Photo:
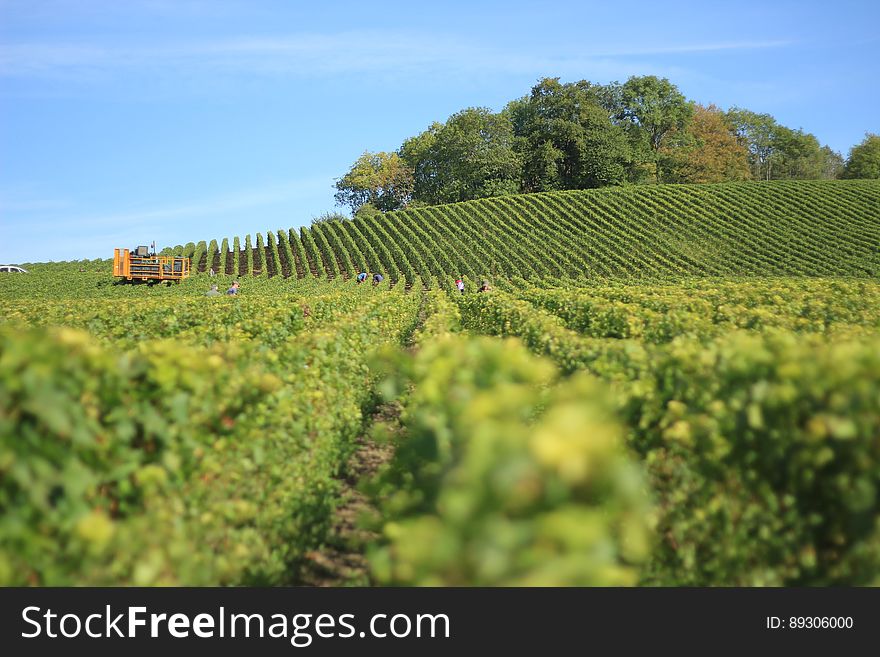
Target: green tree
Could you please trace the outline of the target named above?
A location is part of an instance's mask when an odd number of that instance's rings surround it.
[[[414,198],[430,204],[448,203],[518,192],[522,166],[521,158],[513,149],[514,138],[511,122],[505,113],[497,114],[485,108],[469,108],[452,115],[444,125],[433,124],[426,132],[405,142],[400,149],[401,158],[414,173]]]
[[[829,158],[840,157],[828,148],[823,148],[816,137],[799,129],[795,130],[778,125],[775,138],[777,151],[779,155],[779,164],[773,177],[779,179],[818,179],[826,177],[826,172],[829,168]]]
[[[337,191],[334,197],[338,205],[348,205],[353,212],[368,202],[381,211],[390,211],[405,207],[411,198],[413,191],[413,172],[397,153],[377,152],[379,153],[364,152],[345,175],[336,181],[335,186]]]
[[[607,112],[601,105],[589,81],[561,84],[558,78],[544,78],[532,88],[530,95],[510,103],[506,110],[511,119],[516,140],[516,149],[522,156],[524,162],[522,188],[529,192],[565,189],[581,189],[623,183],[630,154],[625,133],[618,127],[612,124]]]
[[[880,179],[880,138],[877,134],[867,133],[863,141],[852,148],[842,173],[841,177],[853,179]]]
[[[662,175],[664,146],[672,135],[681,135],[688,124],[693,112],[692,106],[669,79],[652,76],[632,76],[617,90],[615,82],[601,93],[618,123],[626,127],[630,135],[635,161],[640,160],[651,168],[655,181],[662,181]]]
[[[311,225],[314,225],[332,222],[342,222],[349,221],[350,218],[337,212],[325,212],[316,216],[311,219]]]
[[[748,150],[752,177],[757,180],[786,179],[816,179],[837,177],[842,165],[842,157],[826,146],[822,146],[815,136],[800,129],[796,130],[780,125],[770,114],[758,114],[744,109],[733,107],[726,115],[736,128],[738,137]]]
[[[826,145],[822,147],[823,163],[821,174],[821,178],[826,179],[833,179],[840,178],[843,172],[845,164],[844,160],[840,153],[835,151]]]
[[[419,134],[404,141],[399,151],[400,156],[412,171],[414,180],[413,199],[423,203],[432,203],[431,199],[437,199],[439,194],[435,145],[437,135],[444,125],[435,121],[428,129]]]
[[[769,180],[774,177],[781,155],[779,149],[781,141],[779,137],[780,127],[772,116],[768,114],[760,114],[743,109],[735,107],[729,110],[728,117],[736,128],[738,137],[749,151],[749,160],[753,178],[757,180]]]

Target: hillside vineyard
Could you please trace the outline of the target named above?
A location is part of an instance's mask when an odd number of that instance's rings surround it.
[[[384,216],[318,223],[310,228],[283,230],[228,240],[193,243],[171,249],[174,254],[191,256],[199,272],[210,270],[235,276],[319,276],[352,278],[360,271],[382,272],[394,282],[402,278],[410,286],[418,277],[429,286],[434,279],[462,276],[477,279],[502,276],[539,277],[640,278],[704,275],[743,275],[874,276],[880,274],[880,184],[875,181],[778,181],[701,185],[671,185],[559,192],[502,197],[388,213]]]

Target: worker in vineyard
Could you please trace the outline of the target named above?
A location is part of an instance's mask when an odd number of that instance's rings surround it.
[[[381,274],[377,273],[375,273],[372,278],[374,286],[379,284],[380,283],[384,280],[384,278]]]
[[[357,283],[359,284],[365,282],[368,276],[368,273],[364,271],[365,272],[360,272],[357,276]]]
[[[479,292],[485,292],[490,290],[491,289],[489,284],[487,281],[483,281],[479,289]]]
[[[464,294],[465,290],[465,285],[462,279],[458,278],[455,282],[455,284],[458,290],[463,294]]]
[[[226,292],[227,295],[236,295],[238,294],[239,286],[240,288],[238,281],[234,281],[231,286]]]
[[[205,296],[212,297],[220,296],[220,293],[217,285],[212,285],[210,289],[210,290],[205,293]]]

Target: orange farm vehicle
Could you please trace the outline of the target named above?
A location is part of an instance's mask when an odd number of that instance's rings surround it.
[[[191,269],[191,258],[175,256],[162,256],[150,253],[148,247],[140,246],[132,251],[128,249],[114,249],[113,275],[128,281],[146,281],[150,282],[179,281],[190,276]]]

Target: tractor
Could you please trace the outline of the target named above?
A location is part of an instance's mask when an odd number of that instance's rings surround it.
[[[190,276],[191,270],[191,261],[188,257],[156,255],[155,250],[155,242],[152,250],[146,246],[139,246],[131,250],[118,248],[114,250],[113,275],[125,282],[146,282],[150,283],[179,281]]]

